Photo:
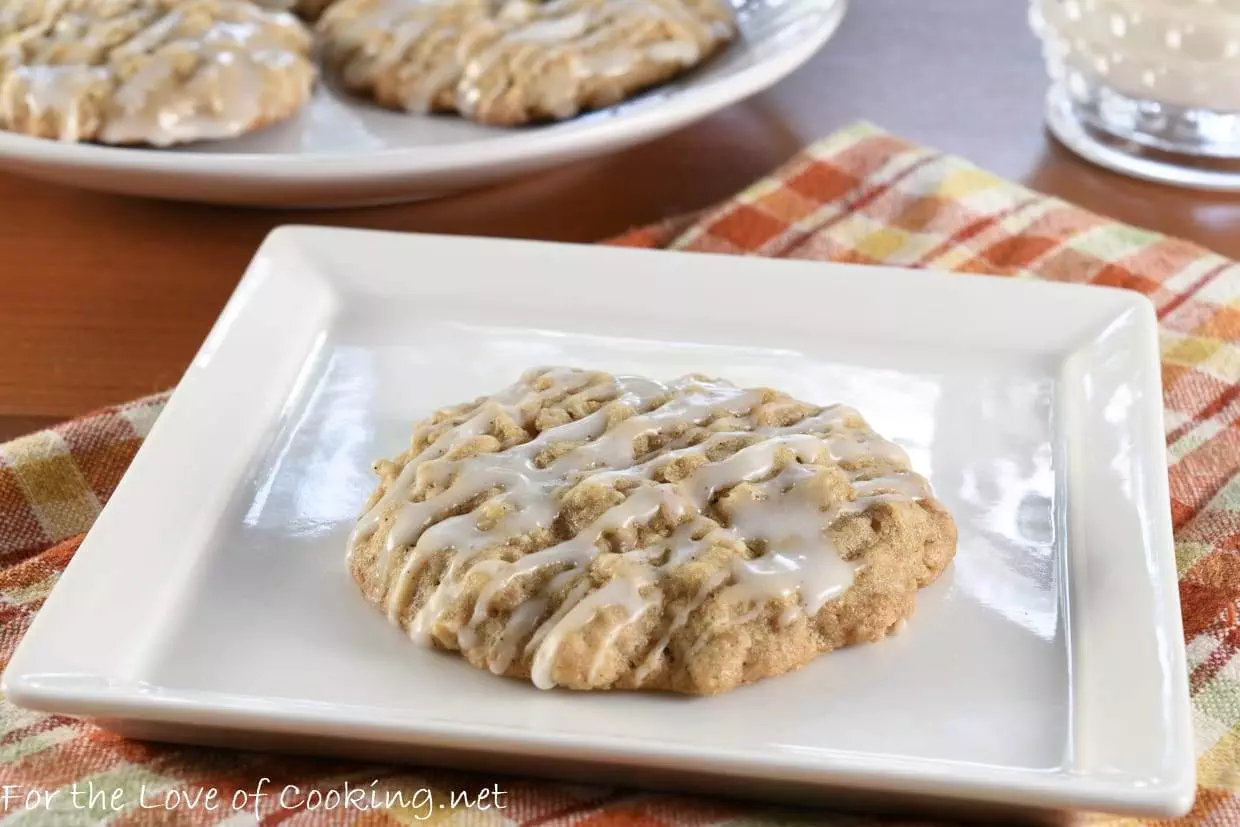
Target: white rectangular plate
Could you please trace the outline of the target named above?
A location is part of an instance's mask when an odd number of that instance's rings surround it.
[[[286,227],[268,238],[131,468],[31,629],[5,675],[5,692],[20,706],[94,718],[127,734],[168,739],[282,746],[697,787],[730,777],[728,790],[770,795],[845,794],[1170,815],[1189,807],[1194,783],[1187,688],[1170,525],[1154,315],[1143,297],[1123,291],[877,268],[461,238]],[[478,671],[451,656],[417,648],[360,597],[344,566],[345,537],[372,484],[370,462],[403,451],[412,422],[439,407],[498,389],[531,365],[559,363],[668,378],[695,371],[778,387],[815,403],[848,402],[905,448],[959,522],[959,551],[946,575],[922,593],[906,632],[887,641],[829,654],[797,673],[710,698],[545,691]]]

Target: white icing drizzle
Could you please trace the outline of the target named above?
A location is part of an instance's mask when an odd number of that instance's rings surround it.
[[[561,588],[578,577],[578,572],[570,570],[556,575],[548,584],[543,594],[518,605],[509,619],[499,640],[488,654],[488,666],[496,675],[505,672],[517,654],[522,641],[529,635],[538,630],[549,605],[548,595],[556,592]],[[463,648],[473,648],[476,640],[474,624],[468,624],[461,629],[459,639]],[[583,591],[589,586],[583,579],[575,586]],[[570,608],[576,601],[565,600],[565,605]]]
[[[544,624],[545,631],[534,650],[531,679],[538,688],[547,689],[554,687],[553,671],[556,657],[566,635],[584,626],[594,618],[597,612],[615,606],[623,607],[626,619],[612,626],[605,639],[598,647],[589,672],[591,680],[597,673],[601,659],[624,627],[635,621],[657,602],[654,595],[642,596],[641,589],[653,580],[649,575],[636,575],[631,577],[618,577],[609,581],[599,589],[588,593],[574,604],[570,610],[553,623]]]
[[[737,560],[733,568],[734,583],[728,591],[738,601],[759,603],[773,596],[790,597],[799,592],[806,613],[815,615],[827,601],[852,584],[853,566],[839,557],[826,529],[845,510],[843,505],[825,513],[810,499],[811,490],[806,484],[815,473],[798,465],[788,465],[773,479],[753,487],[765,498],[737,511],[732,520],[731,529],[740,537],[765,538],[768,544],[767,553],[751,560]]]
[[[658,641],[651,647],[647,656],[637,667],[634,674],[635,681],[640,684],[658,664],[658,659],[664,652],[672,637],[684,627],[692,614],[729,576],[729,572],[721,570],[714,573],[702,586],[688,603],[678,608],[675,612],[671,621]]]
[[[761,390],[742,390],[725,382],[688,377],[670,384],[556,368],[531,370],[509,388],[470,407],[453,408],[440,433],[408,461],[375,504],[360,518],[349,547],[363,547],[384,520],[394,520],[381,551],[384,571],[405,555],[385,597],[390,618],[398,622],[422,567],[435,555],[448,555],[443,576],[409,623],[409,636],[427,646],[441,630],[442,616],[469,588],[478,590],[471,616],[454,631],[459,648],[473,651],[480,643],[479,627],[493,618],[496,599],[504,590],[521,589],[528,595],[507,617],[485,656],[489,669],[505,673],[520,652],[531,659],[533,683],[544,688],[554,685],[557,660],[564,641],[613,607],[588,673],[593,682],[621,633],[651,611],[666,612],[660,578],[720,544],[761,550],[755,557],[733,556],[731,570],[716,571],[695,595],[659,620],[661,632],[634,669],[639,682],[657,667],[669,641],[712,594],[736,606],[736,623],[755,618],[772,598],[785,600],[776,624],[782,627],[814,615],[852,584],[858,563],[840,558],[828,531],[835,520],[885,502],[905,502],[932,496],[927,481],[907,470],[907,454],[859,423],[857,412],[840,405],[816,409]],[[552,528],[564,503],[594,488],[628,493],[569,539],[508,560],[489,553],[506,539]],[[454,459],[454,452],[491,432],[496,421],[512,421],[527,429],[543,406],[568,399],[604,402],[597,410],[506,449]],[[777,427],[760,425],[754,416],[766,405],[798,405],[799,422]],[[669,536],[634,554],[636,532],[658,518],[673,528]],[[824,506],[825,476],[837,467],[849,484],[853,499],[837,496]],[[622,553],[604,579],[591,568],[606,543]],[[635,439],[662,434],[661,448],[646,457],[634,455]],[[717,431],[697,445],[684,444],[696,425]],[[665,482],[664,472],[683,459],[681,478]],[[490,516],[482,529],[475,508],[482,497]],[[561,450],[540,469],[536,459],[554,445]],[[566,595],[549,617],[553,596]]]
[[[804,610],[798,605],[790,605],[782,611],[777,621],[778,628],[785,628],[798,620],[804,616]]]

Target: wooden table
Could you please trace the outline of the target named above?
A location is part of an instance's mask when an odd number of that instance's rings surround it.
[[[230,293],[257,244],[274,225],[291,222],[578,241],[595,241],[634,226],[719,201],[791,156],[800,146],[856,119],[865,118],[906,137],[968,158],[987,169],[1122,220],[1188,238],[1228,255],[1240,256],[1240,197],[1193,193],[1132,181],[1081,162],[1044,135],[1040,108],[1046,83],[1037,44],[1025,22],[1025,0],[855,0],[840,33],[809,64],[771,91],[653,144],[496,189],[421,204],[350,211],[278,212],[161,203],[84,193],[0,174],[0,440],[94,409],[169,387],[176,382]]]

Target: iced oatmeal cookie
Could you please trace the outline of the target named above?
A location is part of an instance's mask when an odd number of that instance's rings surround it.
[[[810,405],[772,389],[741,389],[723,381],[691,376],[667,383],[582,370],[553,368],[529,370],[516,384],[490,397],[438,411],[415,428],[409,450],[374,466],[380,481],[350,539],[347,563],[364,596],[420,644],[460,652],[469,663],[495,673],[575,689],[657,689],[707,695],[787,672],[836,647],[881,639],[913,612],[915,593],[942,573],[955,553],[955,524],[899,447],[878,436],[852,408]]]
[[[5,0],[0,11],[0,128],[58,140],[165,146],[201,140],[234,137],[292,116],[310,98],[316,73],[309,59],[311,36],[302,23],[290,14],[263,9],[245,0]]]
[[[726,0],[551,0],[542,4],[525,0],[337,0],[318,23],[324,44],[324,61],[338,73],[347,88],[369,95],[386,107],[417,112],[453,111],[486,124],[510,125],[569,118],[583,111],[608,106],[698,65],[736,36],[735,22]]]

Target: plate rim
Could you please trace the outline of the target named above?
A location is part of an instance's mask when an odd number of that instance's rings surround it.
[[[1195,758],[1191,743],[1191,717],[1183,647],[1172,647],[1172,679],[1173,698],[1167,703],[1172,729],[1168,743],[1179,773],[1136,787],[1128,776],[1037,771],[1016,767],[972,768],[973,776],[962,775],[955,761],[877,756],[868,764],[864,753],[842,751],[851,766],[811,767],[808,762],[763,759],[759,764],[771,773],[817,773],[817,784],[845,783],[858,788],[917,792],[910,784],[924,784],[922,791],[960,798],[1043,807],[1083,807],[1138,814],[1176,815],[1188,810],[1195,794]],[[3,675],[2,688],[12,702],[32,709],[96,718],[112,717],[193,726],[213,716],[254,729],[280,721],[305,727],[298,731],[333,738],[355,737],[368,720],[350,717],[347,705],[304,702],[279,711],[248,695],[245,703],[213,693],[160,689],[108,674],[62,673],[60,679],[47,680],[57,669],[32,668],[42,660],[57,660],[41,638],[55,638],[58,612],[68,618],[74,613],[63,586],[83,587],[68,577],[79,560],[93,554],[100,560],[108,548],[87,538],[61,584],[60,596],[54,591],[19,645]],[[133,466],[146,469],[151,457],[168,452],[175,437],[171,434],[193,415],[185,403],[202,383],[221,341],[230,334],[240,314],[248,311],[256,290],[276,274],[275,260],[308,255],[314,248],[348,239],[350,243],[369,243],[380,236],[393,244],[485,244],[497,252],[505,248],[580,249],[607,256],[692,256],[748,267],[758,260],[738,257],[494,239],[293,226],[274,229],[262,244],[168,405],[135,458]],[[969,291],[1030,291],[1140,314],[1147,358],[1157,367],[1157,329],[1152,306],[1145,296],[1118,288],[1025,281],[856,265],[831,265],[839,271],[910,284],[969,284]],[[1182,641],[1182,623],[1172,548],[1161,549],[1158,583],[1165,615],[1157,621],[1173,640]],[[1146,414],[1153,414],[1141,439],[1162,445],[1162,411],[1159,372],[1144,371]],[[425,720],[420,725],[386,726],[390,740],[413,735],[461,738],[460,722],[439,726]],[[126,474],[103,515],[128,508],[130,474]],[[560,751],[545,755],[573,758],[573,743],[554,734],[541,743],[549,749],[558,743]],[[714,757],[716,769],[725,774],[745,763],[735,755]],[[604,757],[625,748],[597,747],[609,738],[591,734],[591,749],[577,748]],[[1150,515],[1170,539],[1170,502]],[[805,272],[820,262],[762,262]],[[329,283],[330,279],[312,268],[296,277]],[[688,751],[670,757],[701,762],[712,758]],[[650,760],[649,750],[626,753],[629,760]],[[541,742],[525,731],[513,744]],[[1165,495],[1167,484],[1164,473],[1154,488]],[[496,728],[487,726],[492,735],[476,737],[494,745]],[[760,778],[751,759],[744,774]],[[306,709],[330,706],[332,715]],[[193,559],[181,563],[192,570]]]

